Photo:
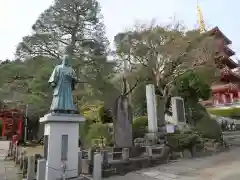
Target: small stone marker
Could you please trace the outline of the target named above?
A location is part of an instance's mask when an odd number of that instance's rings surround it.
[[[79,151],[78,154],[78,174],[79,176],[82,172],[82,151]]]
[[[38,159],[37,168],[36,180],[45,180],[45,176],[46,164],[46,160],[44,159],[40,159],[39,161]]]
[[[12,146],[12,150],[13,160],[15,163],[16,155],[16,144],[13,144]]]
[[[35,178],[35,156],[29,156],[28,159],[27,174],[27,180],[34,180]]]
[[[108,151],[108,161],[112,161],[113,159],[113,148],[109,148],[107,149]]]
[[[94,157],[93,173],[93,179],[96,180],[102,180],[102,155],[100,154],[95,154]]]
[[[146,149],[147,153],[150,159],[153,155],[152,148],[151,146],[147,146]]]
[[[24,156],[20,155],[19,160],[19,165],[21,171],[23,167],[23,157]]]
[[[124,161],[128,161],[129,159],[129,148],[123,148],[122,153],[122,158]]]
[[[15,161],[15,165],[19,164],[19,149],[20,148],[16,147],[15,156],[15,160],[14,163]]]
[[[27,173],[28,163],[28,158],[25,156],[23,156],[23,160],[22,173],[24,178],[26,174]]]
[[[88,151],[88,159],[91,165],[93,162],[93,160],[94,152],[92,148],[89,148]]]
[[[188,160],[188,158],[192,158],[192,154],[191,153],[188,149],[184,149],[182,153],[183,158],[187,158]]]
[[[81,166],[81,173],[85,174],[89,174],[93,172],[92,171],[90,167],[89,160],[87,159],[82,159]]]
[[[19,162],[21,171],[23,168],[23,164],[26,150],[25,152],[24,148],[20,153]]]
[[[103,160],[103,164],[107,164],[108,162],[108,151],[106,150],[101,150],[101,152]]]

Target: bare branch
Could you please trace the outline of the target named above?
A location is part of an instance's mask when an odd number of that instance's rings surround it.
[[[124,96],[126,96],[132,92],[137,86],[139,82],[138,78],[135,83],[130,89],[129,91],[124,94]]]

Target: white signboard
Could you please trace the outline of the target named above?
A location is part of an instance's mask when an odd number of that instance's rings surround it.
[[[166,124],[166,132],[169,133],[174,133],[175,131],[175,125],[171,124]]]

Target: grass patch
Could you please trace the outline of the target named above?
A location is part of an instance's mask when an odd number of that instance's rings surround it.
[[[225,108],[227,109],[221,108],[208,108],[207,111],[211,114],[219,116],[227,117],[236,116],[240,116],[240,108],[238,107],[232,107],[230,108]]]

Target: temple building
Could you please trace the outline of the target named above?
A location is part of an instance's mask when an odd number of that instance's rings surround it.
[[[212,95],[210,99],[206,101],[202,101],[201,103],[206,106],[206,107],[215,111],[215,113],[217,109],[226,109],[234,107],[240,107],[240,67],[239,63],[231,59],[231,56],[235,56],[235,52],[229,48],[232,43],[223,33],[218,27],[214,27],[213,29],[206,31],[202,14],[199,4],[197,7],[198,21],[200,32],[209,34],[209,36],[213,36],[216,40],[217,48],[218,49],[217,54],[215,61],[217,66],[220,70],[220,80],[216,83],[212,84],[211,88],[212,90]]]

